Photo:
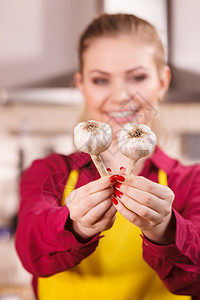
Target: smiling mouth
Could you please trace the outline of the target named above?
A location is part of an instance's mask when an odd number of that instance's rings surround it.
[[[126,111],[114,111],[106,113],[111,117],[116,118],[126,118],[131,117],[135,115],[139,112],[139,107],[138,109]]]

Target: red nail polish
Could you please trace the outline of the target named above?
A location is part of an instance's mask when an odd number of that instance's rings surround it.
[[[110,182],[113,183],[117,181],[116,176],[117,175],[112,175],[109,179]]]
[[[111,172],[113,171],[109,168],[107,168],[108,173],[109,172]]]
[[[125,177],[121,175],[116,175],[115,177],[117,181],[121,181],[124,182],[125,181]]]
[[[111,199],[111,200],[116,206],[118,204],[118,200],[113,196]]]
[[[114,195],[120,198],[124,195],[123,194],[121,191],[117,190],[115,190],[114,193]]]
[[[120,187],[122,184],[123,183],[117,182],[114,184],[114,188],[120,188]]]
[[[125,167],[122,166],[121,168],[120,166],[120,170],[125,170]]]

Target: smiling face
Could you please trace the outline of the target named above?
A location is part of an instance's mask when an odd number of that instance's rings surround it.
[[[120,35],[116,37],[102,37],[93,39],[88,47],[83,54],[83,64],[82,73],[77,73],[75,77],[77,86],[81,91],[85,99],[88,110],[91,118],[98,121],[107,122],[112,128],[114,132],[120,129],[125,123],[132,122],[139,124],[145,124],[150,126],[153,117],[156,113],[157,101],[163,97],[167,89],[169,82],[169,70],[166,66],[159,73],[158,71],[154,56],[154,48],[143,43],[138,39],[132,37],[130,34],[125,35]]]

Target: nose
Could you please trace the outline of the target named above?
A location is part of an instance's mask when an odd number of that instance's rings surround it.
[[[113,102],[122,103],[130,99],[130,94],[128,88],[126,84],[121,82],[115,82],[112,86],[110,96],[110,100]]]

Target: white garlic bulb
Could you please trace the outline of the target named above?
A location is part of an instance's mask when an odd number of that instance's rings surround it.
[[[111,128],[107,123],[91,120],[90,120],[86,122],[80,122],[74,129],[74,141],[76,146],[79,150],[90,154],[92,159],[96,166],[101,176],[107,175],[108,173],[99,154],[104,151],[108,149],[112,141],[112,132]]]
[[[126,172],[126,174],[131,174],[138,160],[143,157],[150,155],[156,145],[157,141],[156,136],[150,129],[147,125],[142,124],[138,125],[134,123],[128,123],[123,126],[123,128],[118,132],[117,136],[118,140],[118,145],[120,150],[123,154],[131,159],[131,161],[128,168]]]

